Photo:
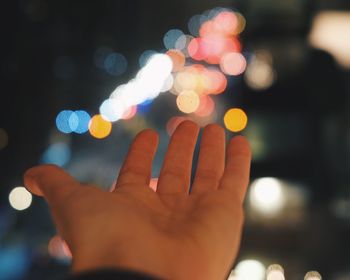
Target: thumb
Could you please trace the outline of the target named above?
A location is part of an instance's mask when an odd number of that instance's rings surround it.
[[[29,169],[25,172],[24,177],[24,183],[26,187],[31,192],[36,195],[42,196],[46,199],[49,204],[54,204],[59,203],[65,198],[74,191],[80,188],[80,184],[71,176],[67,172],[55,165],[41,165]]]

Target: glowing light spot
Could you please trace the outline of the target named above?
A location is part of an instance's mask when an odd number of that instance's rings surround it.
[[[206,82],[206,93],[209,94],[220,94],[224,92],[227,86],[227,80],[224,74],[218,70],[210,69],[211,70],[204,71],[203,74],[205,78]]]
[[[171,58],[173,65],[173,67],[172,71],[174,72],[179,71],[184,67],[185,63],[185,57],[183,53],[181,51],[172,49],[166,52],[166,54]]]
[[[55,164],[59,166],[63,166],[67,164],[69,161],[71,157],[71,152],[69,147],[66,143],[60,142],[51,145],[47,148],[42,157],[41,160],[42,163],[51,164]]]
[[[157,188],[158,180],[158,178],[152,178],[150,181],[150,185],[149,185],[152,190],[156,192]]]
[[[283,189],[281,181],[275,178],[265,177],[267,178],[260,178],[255,180],[251,185],[249,196],[249,200],[252,208],[257,211],[265,215],[270,216],[276,215],[280,211],[282,210],[286,203],[285,197],[283,193]]]
[[[284,274],[284,270],[283,269],[280,265],[276,264],[274,264],[269,266],[266,273],[267,277],[267,280],[285,280]]]
[[[137,106],[133,106],[129,108],[123,113],[122,119],[126,120],[129,119],[133,118],[136,115],[137,111]]]
[[[188,51],[187,49],[189,44],[194,37],[190,35],[181,35],[176,42],[175,47],[175,48],[179,50],[183,53],[185,57],[187,57],[189,56]]]
[[[26,190],[26,188],[20,186],[18,187],[13,188],[9,195],[9,202],[12,207],[16,210],[17,210],[21,211],[26,209],[30,206],[32,201],[32,197],[31,193]]]
[[[157,54],[157,52],[153,50],[146,50],[140,55],[139,59],[139,63],[140,67],[144,67],[147,63],[150,57],[156,54]]]
[[[185,34],[180,30],[178,29],[171,29],[164,35],[163,40],[163,41],[165,48],[170,49],[175,49],[176,47],[176,42],[179,38],[180,37]]]
[[[245,70],[246,66],[246,60],[244,57],[241,53],[231,52],[232,53],[227,53],[222,56],[220,63],[220,67],[223,72],[228,75],[238,75],[242,74]]]
[[[178,125],[182,122],[188,119],[185,117],[175,116],[177,117],[174,117],[170,118],[166,125],[166,129],[169,136],[171,136],[175,130]]]
[[[244,77],[246,82],[249,87],[258,90],[263,90],[268,88],[272,85],[275,80],[275,76],[276,76],[275,72],[272,67],[272,57],[270,53],[266,51],[262,50],[257,52],[248,66]]]
[[[263,280],[265,276],[265,269],[264,265],[260,262],[256,260],[245,260],[238,263],[235,269],[236,274],[238,279],[241,280]]]
[[[160,91],[162,92],[166,92],[170,90],[173,87],[174,81],[173,75],[169,75],[167,79],[165,80],[163,85]]]
[[[322,278],[320,274],[316,271],[311,271],[307,273],[306,274],[304,278],[304,280],[322,280]]]
[[[50,239],[48,246],[48,251],[51,257],[52,257],[59,260],[70,260],[72,257],[72,255],[66,243],[60,236],[56,235]]]
[[[103,118],[108,121],[110,122],[114,122],[120,119],[123,115],[125,111],[125,106],[119,100],[115,99],[107,99],[101,104],[100,109],[100,113],[102,117]]]
[[[235,35],[238,24],[238,20],[236,14],[233,12],[227,11],[223,11],[218,14],[214,19],[214,28],[222,33],[226,35]]]
[[[215,106],[215,104],[213,100],[210,96],[206,95],[202,95],[200,98],[200,102],[199,106],[195,112],[195,114],[201,117],[209,116],[214,110]]]
[[[197,78],[195,74],[190,72],[186,72],[188,71],[184,72],[181,72],[177,74],[174,82],[174,86],[177,94],[180,94],[182,91],[187,90],[195,90],[197,86]]]
[[[205,18],[205,16],[201,15],[193,15],[188,22],[188,29],[193,36],[198,36],[199,34],[199,30],[202,23]]]
[[[82,110],[76,110],[71,116],[69,120],[70,125],[71,123],[71,119],[73,115],[76,117],[76,122],[74,130],[72,127],[71,127],[74,132],[80,134],[86,133],[88,130],[88,126],[91,118],[89,114],[86,111]]]
[[[0,150],[4,149],[8,144],[8,135],[5,129],[1,128],[0,129]]]
[[[72,131],[71,127],[69,123],[70,116],[73,114],[73,111],[69,110],[63,110],[57,115],[56,120],[56,126],[58,130],[64,133],[71,133]]]
[[[246,25],[246,20],[244,16],[240,13],[237,13],[236,11],[236,15],[238,22],[238,23],[236,27],[235,34],[236,35],[240,34],[245,29]]]
[[[89,124],[89,128],[90,134],[94,137],[98,139],[101,139],[107,137],[111,132],[112,128],[112,124],[104,119],[103,119],[101,115],[96,115],[92,117]]]
[[[195,38],[193,39],[192,39],[188,46],[188,52],[191,58],[195,60],[203,60],[206,56],[202,46],[202,39],[200,38]]]
[[[127,67],[127,61],[124,55],[115,52],[110,54],[105,58],[104,63],[104,67],[107,73],[111,75],[116,76],[123,74],[126,71]]]
[[[225,114],[224,119],[224,123],[227,129],[233,132],[238,132],[242,130],[246,127],[248,119],[247,116],[243,110],[238,108],[231,108],[233,109],[229,109]]]
[[[199,97],[196,92],[189,90],[185,90],[179,94],[176,100],[177,105],[180,111],[184,112],[185,113],[191,113],[195,112],[199,105],[200,100]]]

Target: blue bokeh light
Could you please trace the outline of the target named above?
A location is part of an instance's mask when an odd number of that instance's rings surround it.
[[[89,123],[91,119],[91,117],[86,111],[82,110],[78,110],[74,112],[74,116],[75,114],[76,118],[74,118],[74,123],[76,119],[78,120],[76,125],[74,129],[71,129],[75,132],[79,134],[82,134],[87,132],[89,128]],[[73,128],[72,126],[71,128]],[[72,115],[73,117],[73,114]]]
[[[163,40],[164,46],[168,49],[175,49],[176,42],[181,36],[185,35],[182,30],[176,29],[171,29],[164,35]]]
[[[56,120],[56,126],[58,130],[62,132],[67,134],[72,132],[73,131],[71,128],[69,121],[71,116],[74,112],[70,110],[63,110],[57,115]]]
[[[123,55],[119,53],[113,52],[106,57],[104,61],[104,67],[107,73],[111,75],[116,76],[123,74],[126,71],[127,67],[127,60],[124,55]]]
[[[42,156],[41,162],[47,164],[54,164],[59,166],[63,166],[67,164],[69,161],[71,157],[71,151],[69,146],[65,143],[61,142],[57,142],[49,146]]]

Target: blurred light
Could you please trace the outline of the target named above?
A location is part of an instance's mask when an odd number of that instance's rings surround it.
[[[240,262],[236,265],[235,271],[237,276],[239,280],[263,280],[265,276],[265,269],[264,265],[260,262],[256,260],[244,260]]]
[[[31,266],[31,259],[29,256],[29,252],[27,252],[26,247],[21,244],[17,244],[11,243],[8,241],[1,244],[0,253],[0,278],[3,280],[14,280],[25,279],[28,277],[27,272]]]
[[[233,132],[237,132],[241,131],[246,127],[248,119],[247,116],[243,110],[238,108],[232,108],[227,111],[224,116],[224,123],[227,129]]]
[[[188,119],[186,117],[176,116],[169,119],[166,125],[166,130],[169,136],[171,136],[179,124]]]
[[[123,115],[126,109],[124,105],[119,100],[115,99],[107,99],[101,104],[100,109],[100,113],[103,119],[104,119],[110,122],[114,122],[122,118]]]
[[[213,100],[210,96],[206,95],[202,95],[200,98],[200,103],[196,111],[195,110],[195,114],[201,117],[209,116],[214,110],[215,106],[215,104]]]
[[[137,111],[137,106],[133,105],[135,106],[132,106],[126,110],[123,114],[121,118],[125,120],[133,118],[136,115]]]
[[[206,55],[203,49],[203,45],[202,40],[201,38],[195,38],[191,40],[188,46],[188,52],[190,57],[195,60],[203,60],[206,56]]]
[[[332,54],[339,64],[345,67],[350,68],[350,38],[349,34],[350,26],[350,12],[336,11],[323,11],[316,15],[313,21],[312,27],[311,31],[309,35],[309,41],[312,46],[316,48],[322,49]]]
[[[71,152],[69,147],[66,143],[60,142],[50,145],[44,153],[41,159],[41,162],[47,164],[54,164],[59,166],[63,166],[67,164],[69,161],[71,157]]]
[[[26,188],[20,186],[18,187],[13,188],[9,195],[9,202],[11,206],[15,209],[20,211],[23,210],[27,209],[31,204],[32,200],[32,194],[26,190]]]
[[[127,60],[124,55],[115,52],[110,54],[105,58],[104,63],[104,67],[107,73],[111,75],[116,76],[123,74],[126,71],[127,67]]]
[[[56,235],[50,239],[48,246],[48,251],[51,257],[52,257],[59,260],[70,260],[72,257],[71,253],[66,243],[60,236]]]
[[[237,276],[235,271],[233,270],[232,270],[227,280],[239,280]]]
[[[5,129],[1,128],[0,129],[0,150],[4,149],[8,144],[8,135]]]
[[[80,134],[86,133],[88,130],[88,126],[91,118],[89,114],[86,111],[82,110],[78,110],[71,114],[71,115],[69,119],[69,123],[71,127],[72,130],[77,133]],[[71,124],[72,120],[71,121],[73,115],[74,117],[74,126],[73,128],[73,124]]]
[[[241,53],[231,52],[232,53],[227,53],[222,56],[221,59],[220,63],[220,67],[223,72],[228,75],[238,75],[242,74],[245,70],[246,66],[246,60],[242,54]]]
[[[304,278],[304,280],[322,280],[322,278],[320,274],[316,271],[311,271],[307,273],[306,274]]]
[[[140,67],[144,67],[147,63],[149,59],[152,55],[157,54],[157,52],[153,50],[146,50],[140,55],[139,59],[139,63]]]
[[[166,79],[164,82],[164,83],[160,91],[162,92],[166,92],[170,90],[173,87],[174,81],[173,75],[170,74]]]
[[[190,35],[181,35],[177,40],[175,44],[175,48],[178,50],[180,50],[187,58],[189,55],[187,49],[189,44],[194,37]]]
[[[170,58],[171,58],[173,65],[172,71],[175,72],[179,71],[184,67],[185,63],[185,56],[181,51],[173,49],[166,51],[166,53]]]
[[[227,86],[227,80],[225,76],[222,72],[219,71],[214,69],[209,69],[211,70],[205,71],[204,70],[204,74],[208,82],[207,93],[210,94],[220,94],[224,92]]]
[[[156,192],[157,188],[158,180],[158,178],[151,178],[149,187],[154,191]]]
[[[70,128],[69,120],[71,116],[73,113],[73,111],[69,110],[63,110],[57,115],[56,120],[56,126],[58,130],[64,133],[71,133],[72,131],[71,126]]]
[[[198,94],[195,92],[190,90],[186,90],[182,92],[177,96],[176,102],[179,110],[185,113],[192,113],[196,111],[199,105],[200,100]]]
[[[281,265],[275,264],[274,264],[269,266],[266,273],[267,276],[267,280],[285,280],[284,274],[284,270]]]
[[[112,53],[113,53],[113,49],[109,47],[106,47],[102,46],[104,47],[99,47],[95,52],[93,57],[95,66],[100,69],[105,69],[104,67],[104,63],[107,57]]]
[[[214,19],[214,28],[227,35],[234,35],[236,32],[238,24],[238,20],[236,15],[234,12],[228,11],[223,11],[216,15]]]
[[[141,114],[149,112],[149,109],[150,111],[152,105],[153,99],[148,99],[146,100],[142,103],[138,105],[137,106],[138,112],[143,113]]]
[[[73,77],[76,72],[76,67],[73,61],[70,57],[63,56],[56,59],[54,63],[53,68],[54,75],[58,78],[62,80],[67,80]]]
[[[256,210],[263,214],[270,216],[275,215],[282,210],[286,203],[286,200],[284,196],[282,184],[278,179],[269,177],[260,178],[253,181],[250,188],[249,197],[251,207]]]
[[[272,67],[272,56],[268,51],[262,50],[257,52],[256,52],[252,60],[249,64],[245,73],[244,77],[247,84],[250,88],[258,90],[263,90],[268,88],[272,85],[275,80],[275,76],[276,76],[275,72]]]
[[[112,128],[112,124],[104,119],[103,119],[101,115],[94,115],[91,119],[89,124],[89,128],[90,134],[94,137],[98,139],[101,139],[107,137],[111,132]]]
[[[175,49],[176,47],[176,43],[179,38],[180,37],[185,34],[180,30],[178,29],[171,29],[165,35],[164,34],[163,41],[165,48],[170,49]]]
[[[190,33],[194,36],[198,36],[199,34],[199,30],[202,23],[206,18],[205,16],[201,15],[195,15],[191,17],[188,23],[188,29]]]

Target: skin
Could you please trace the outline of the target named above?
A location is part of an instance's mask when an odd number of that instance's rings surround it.
[[[191,191],[189,194],[192,159],[199,128],[194,122],[186,121],[179,125],[171,138],[160,174],[156,193],[148,187],[151,175],[152,161],[156,151],[158,142],[158,133],[148,129],[141,132],[135,137],[122,167],[114,191],[107,192],[95,186],[81,184],[59,167],[51,165],[43,165],[29,169],[24,176],[26,187],[34,194],[44,196],[49,206],[59,233],[67,243],[73,255],[72,270],[78,272],[103,268],[119,268],[136,270],[163,279],[186,280],[190,279],[211,280],[225,279],[229,273],[238,252],[243,222],[242,204],[249,180],[251,153],[247,140],[241,136],[233,137],[225,150],[225,132],[219,125],[211,124],[204,128],[201,142],[197,169]]]

